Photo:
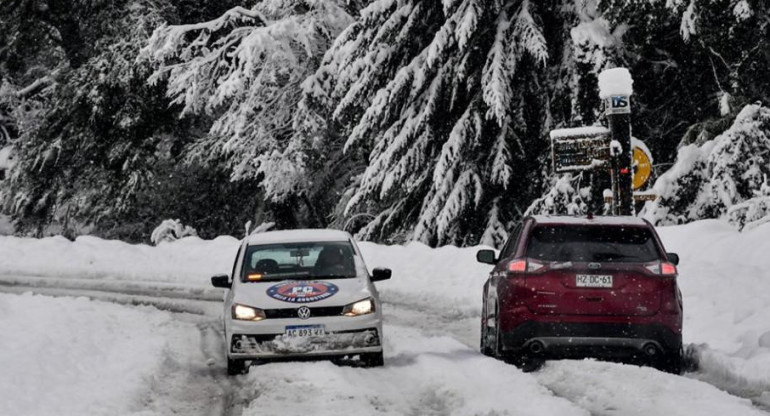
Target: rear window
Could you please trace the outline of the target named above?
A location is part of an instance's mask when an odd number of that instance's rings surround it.
[[[241,275],[242,281],[263,281],[291,279],[333,278],[348,278],[356,276],[353,247],[349,242],[311,242],[307,243],[295,243],[260,245],[254,245],[247,248]]]
[[[543,225],[535,228],[531,234],[526,257],[546,261],[605,262],[650,262],[660,259],[653,235],[649,229],[640,227],[615,227],[566,225],[550,226]]]

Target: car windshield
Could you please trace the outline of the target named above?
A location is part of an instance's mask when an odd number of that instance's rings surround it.
[[[296,279],[300,280],[318,278],[330,279],[335,278],[351,278],[356,276],[352,245],[348,242],[312,242],[308,243],[294,243],[259,245],[252,245],[247,248],[241,276],[243,282],[272,281],[290,279]]]
[[[540,225],[533,230],[527,250],[528,257],[545,261],[606,262],[649,262],[657,260],[659,256],[654,237],[649,229],[641,227],[622,227],[614,226],[610,227],[594,226],[562,225]]]

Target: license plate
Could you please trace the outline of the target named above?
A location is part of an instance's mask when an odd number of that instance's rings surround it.
[[[324,325],[298,325],[296,326],[286,326],[285,331],[285,335],[292,337],[308,337],[325,336],[325,330]]]
[[[576,277],[576,287],[588,287],[609,288],[613,287],[613,275],[587,275],[577,274]]]

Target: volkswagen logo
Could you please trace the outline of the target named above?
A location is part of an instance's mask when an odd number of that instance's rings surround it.
[[[588,268],[594,270],[602,268],[600,263],[589,263],[588,266]]]
[[[309,308],[305,306],[301,307],[297,309],[297,314],[300,319],[307,319],[311,316],[311,312]]]

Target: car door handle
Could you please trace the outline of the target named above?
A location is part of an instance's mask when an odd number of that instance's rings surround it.
[[[589,302],[601,302],[605,299],[603,297],[599,296],[586,296],[581,298]]]

